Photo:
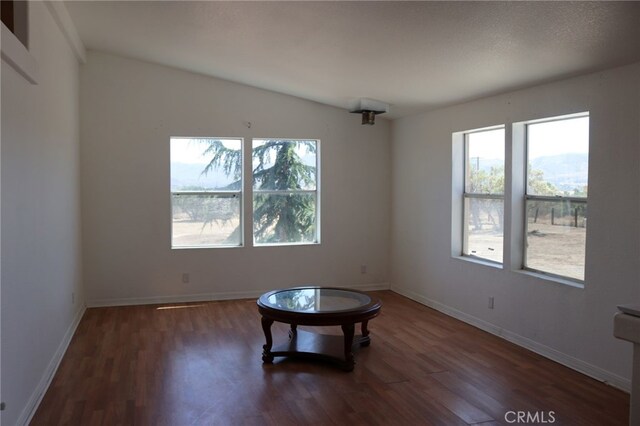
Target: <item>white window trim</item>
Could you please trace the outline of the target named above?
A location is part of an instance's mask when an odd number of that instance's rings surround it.
[[[4,23],[0,23],[1,27],[1,58],[31,84],[38,84],[39,77],[38,66],[36,61],[29,51],[16,36],[8,29]],[[29,22],[30,16],[27,17]]]
[[[213,249],[241,248],[245,246],[245,242],[244,217],[245,219],[244,199],[245,169],[244,165],[245,161],[245,139],[241,137],[230,137],[188,136],[184,137],[172,136],[168,140],[177,139],[201,139],[224,140],[240,140],[241,144],[241,152],[240,156],[242,160],[240,189],[236,191],[224,190],[202,191],[169,191],[170,201],[170,221],[171,225],[170,244],[171,250]],[[240,215],[239,222],[240,244],[216,244],[188,246],[173,246],[173,195],[195,195],[217,197],[227,197],[238,198],[240,205]]]
[[[266,247],[306,246],[316,246],[321,244],[321,140],[312,138],[278,138],[256,137],[251,140],[251,159],[253,159],[252,150],[253,152],[253,142],[257,140],[273,140],[296,141],[314,141],[316,144],[316,190],[304,190],[300,189],[292,190],[257,190],[253,188],[253,184],[251,184],[251,225],[252,245],[257,248]],[[253,227],[253,202],[255,194],[273,194],[280,195],[293,194],[295,193],[315,193],[316,211],[316,233],[314,241],[308,242],[293,242],[271,243],[256,243]],[[251,177],[250,181],[253,182],[253,168],[252,163],[249,164]]]
[[[527,244],[526,240],[527,230],[527,222],[526,203],[531,200],[548,201],[579,203],[588,205],[588,197],[554,196],[544,196],[528,194],[528,167],[529,161],[528,152],[529,136],[528,126],[532,124],[547,123],[568,120],[585,117],[591,117],[588,110],[583,112],[525,121],[527,122],[517,123],[523,126],[524,133],[522,137],[524,149],[524,155],[523,168],[525,175],[524,177],[522,211],[522,230],[523,242],[521,246],[522,257],[520,264],[520,270],[531,275],[538,276],[545,279],[580,288],[584,288],[585,279],[579,279],[558,274],[529,267],[526,263],[527,257]],[[585,274],[586,272],[586,257],[585,259]]]
[[[483,199],[502,200],[505,204],[505,194],[496,194],[470,193],[466,191],[466,174],[468,163],[468,135],[471,134],[501,129],[505,129],[505,141],[506,139],[506,125],[495,125],[493,126],[463,131],[455,133],[453,137],[454,151],[453,161],[454,165],[453,170],[455,180],[455,173],[459,173],[461,180],[460,185],[461,191],[456,191],[457,185],[454,184],[454,197],[461,198],[461,201],[458,207],[453,206],[452,217],[460,217],[460,226],[459,230],[456,228],[452,229],[452,238],[457,238],[459,241],[459,246],[452,244],[452,256],[454,257],[472,261],[476,263],[499,268],[503,268],[504,262],[504,247],[503,250],[503,262],[496,261],[468,253],[467,240],[468,225],[466,222],[466,216],[465,201],[470,198]],[[506,226],[506,221],[503,225],[503,248],[504,246],[504,230]],[[455,167],[456,163],[461,165],[461,170],[457,167]],[[456,145],[460,145],[461,148],[456,149]],[[506,172],[506,160],[505,162],[505,174]]]
[[[547,273],[524,269],[524,256],[526,220],[526,201],[527,171],[526,124],[587,116],[591,116],[590,112],[583,110],[583,112],[574,113],[538,119],[514,122],[506,122],[504,126],[500,125],[462,131],[452,132],[452,168],[451,257],[468,263],[491,267],[552,283],[584,290],[586,281],[576,281],[566,277]],[[464,201],[464,177],[465,171],[464,158],[465,134],[478,130],[489,130],[502,127],[505,129],[505,183],[504,196],[505,204],[504,219],[503,264],[495,263],[484,259],[463,255]]]

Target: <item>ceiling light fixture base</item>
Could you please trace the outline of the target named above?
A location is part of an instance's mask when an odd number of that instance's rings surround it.
[[[376,115],[385,113],[389,111],[389,105],[383,102],[367,98],[361,98],[351,103],[349,110],[352,113],[360,113],[362,116],[362,125],[374,125]]]

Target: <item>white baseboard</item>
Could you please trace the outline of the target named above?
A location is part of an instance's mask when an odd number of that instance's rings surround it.
[[[201,302],[208,301],[231,300],[257,298],[270,290],[266,289],[264,290],[229,292],[219,292],[198,294],[161,296],[113,299],[100,299],[92,300],[87,303],[87,307],[129,306],[136,305],[174,303]],[[349,288],[366,291],[389,290],[390,288],[388,281],[381,283],[377,283],[358,285],[336,285],[336,287]]]
[[[91,300],[87,302],[88,307],[132,306],[137,305],[177,303],[200,302],[206,301],[229,300],[255,298],[259,297],[263,293],[252,291],[245,291],[243,292],[224,292],[182,295],[159,296],[145,297],[119,298],[115,299],[101,299]]]
[[[376,283],[360,285],[340,286],[338,287],[345,287],[352,288],[357,290],[366,291],[377,291],[390,290],[390,284],[387,282],[383,282],[381,283]]]
[[[391,290],[395,292],[452,317],[490,333],[498,336],[517,345],[525,348],[597,380],[629,393],[631,390],[631,380],[608,371],[571,356],[552,348],[478,318],[443,304],[430,299],[411,291],[392,286]]]
[[[37,386],[33,392],[29,400],[18,419],[15,425],[28,425],[31,421],[41,401],[50,385],[64,355],[87,307],[81,307],[77,312],[72,322],[68,328],[62,340],[44,372]]]

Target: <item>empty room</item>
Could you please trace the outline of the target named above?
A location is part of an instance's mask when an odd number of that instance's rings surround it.
[[[508,425],[513,424],[640,425],[640,2],[165,1],[2,1],[0,178],[1,238],[0,423],[4,425]]]

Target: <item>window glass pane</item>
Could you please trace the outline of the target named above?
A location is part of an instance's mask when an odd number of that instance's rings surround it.
[[[317,150],[317,141],[311,140],[290,140],[254,139],[253,144],[252,162],[253,174],[253,190],[293,190],[297,189],[316,190]]]
[[[465,255],[470,255],[501,263],[503,260],[503,236],[504,214],[504,203],[502,199],[491,199],[465,198],[465,232],[464,239]]]
[[[218,246],[222,245],[235,246],[241,245],[240,213],[240,198],[239,194],[219,195],[196,195],[172,194],[172,247]]]
[[[255,139],[253,143],[252,158],[254,196],[253,200],[254,232],[254,240],[256,244],[318,243],[317,226],[317,157],[318,141],[306,140]]]
[[[316,222],[316,193],[292,193],[272,194],[254,194],[253,200],[254,216],[253,230],[255,243],[260,244],[295,243],[317,243]]]
[[[170,160],[172,203],[172,247],[193,247],[238,246],[242,244],[241,207],[242,189],[242,138],[170,138]],[[201,193],[211,191],[211,195]]]
[[[526,205],[527,209],[526,234],[526,256],[525,265],[528,268],[584,281],[586,231],[587,223],[587,204],[567,201],[552,201],[528,200]]]
[[[468,133],[466,141],[465,192],[469,193],[502,194],[504,191],[504,128],[492,130]]]
[[[527,192],[529,195],[587,197],[588,181],[589,120],[588,116],[582,117],[528,124],[527,131],[528,166]]]
[[[242,162],[242,139],[210,138],[171,138],[171,191],[188,191],[241,190]]]

